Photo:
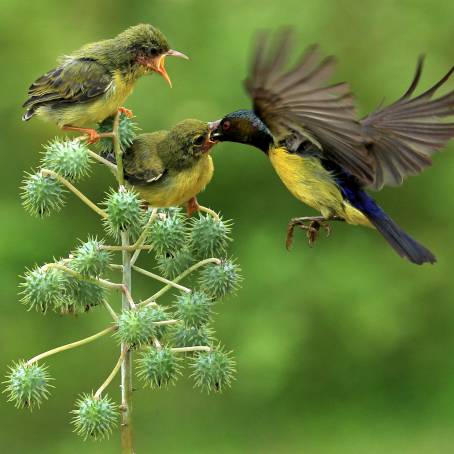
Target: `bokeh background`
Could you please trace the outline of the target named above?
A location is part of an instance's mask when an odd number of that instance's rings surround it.
[[[222,144],[214,150],[215,178],[199,200],[235,221],[233,253],[239,257],[245,278],[242,290],[220,306],[216,324],[219,336],[236,355],[238,374],[234,387],[221,395],[204,395],[193,389],[190,380],[183,378],[176,387],[161,391],[138,391],[134,402],[137,453],[252,453],[450,453],[454,444],[454,177],[454,141],[445,152],[435,157],[435,166],[396,189],[385,189],[376,197],[395,219],[438,255],[437,265],[418,267],[400,259],[373,230],[335,224],[331,237],[308,249],[303,233],[298,232],[292,252],[284,249],[285,228],[288,218],[312,213],[287,192],[262,154],[239,144]],[[248,1],[174,0],[144,1],[81,0],[77,2],[0,0],[1,169],[0,221],[0,370],[5,374],[9,362],[94,333],[109,320],[101,310],[74,319],[25,311],[17,299],[18,276],[27,267],[65,254],[81,238],[100,232],[97,218],[71,196],[64,211],[44,221],[28,217],[21,206],[18,193],[24,171],[38,164],[40,146],[60,131],[40,121],[20,122],[21,108],[29,83],[53,66],[56,58],[88,42],[113,36],[130,25],[146,21],[163,29],[173,47],[190,55],[190,62],[169,59],[167,67],[175,86],[171,91],[159,77],[143,78],[128,101],[145,131],[163,129],[186,117],[213,120],[230,111],[250,106],[241,84],[247,69],[251,41],[255,30],[291,24],[297,29],[301,49],[314,41],[339,58],[338,79],[350,81],[364,115],[385,98],[390,101],[401,95],[411,80],[418,54],[428,54],[421,89],[436,81],[454,64],[453,1],[254,0]],[[111,368],[117,354],[109,339],[49,359],[57,387],[39,412],[16,411],[3,397],[0,406],[0,443],[2,453],[118,453],[118,433],[105,443],[84,443],[71,433],[69,412],[78,393],[97,388]],[[94,177],[80,185],[94,200],[101,200],[112,179],[105,169],[97,169]],[[150,294],[155,287],[149,280],[137,279],[134,284],[139,295]],[[115,395],[117,382],[110,391]]]

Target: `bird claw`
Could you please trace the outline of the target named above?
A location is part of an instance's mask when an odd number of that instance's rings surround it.
[[[186,209],[188,217],[190,217],[195,213],[199,211],[200,207],[195,197],[193,197],[187,202]]]
[[[306,218],[295,218],[290,221],[288,225],[287,231],[286,246],[287,250],[290,250],[292,245],[293,240],[294,230],[297,226],[306,231],[306,235],[308,240],[309,247],[313,247],[319,236],[320,228],[324,229],[326,233],[326,237],[329,237],[331,233],[331,226],[327,221],[320,218]]]
[[[118,112],[122,113],[128,118],[132,118],[134,115],[132,111],[133,110],[128,109],[124,107],[119,107],[118,110]]]
[[[87,143],[91,145],[97,143],[101,138],[101,137],[97,131],[93,129],[86,131],[87,137]]]

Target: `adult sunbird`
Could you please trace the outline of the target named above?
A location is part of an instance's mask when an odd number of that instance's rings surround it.
[[[136,82],[141,76],[154,72],[160,74],[171,85],[171,81],[164,67],[165,57],[170,56],[189,58],[182,53],[171,49],[164,35],[156,28],[148,24],[140,24],[129,28],[114,38],[88,44],[67,56],[62,57],[57,68],[51,70],[36,80],[29,88],[27,101],[22,105],[27,109],[22,118],[25,122],[35,115],[55,123],[62,129],[79,131],[88,134],[91,144],[99,139],[99,135],[94,129],[83,127],[93,123],[98,123],[113,115],[119,110],[130,116],[132,112],[121,106],[132,91]]]
[[[186,204],[188,216],[199,209],[196,197],[212,179],[214,168],[209,152],[216,142],[210,138],[210,134],[218,126],[217,122],[209,123],[193,119],[187,119],[178,123],[169,131],[164,130],[151,133],[145,133],[138,135],[132,144],[125,152],[123,157],[124,173],[126,182],[134,188],[148,205],[155,207],[166,207],[177,206]],[[109,153],[108,159],[115,163],[115,157]]]
[[[335,62],[332,56],[321,61],[316,46],[310,47],[291,70],[285,70],[292,42],[292,33],[285,30],[274,43],[266,33],[259,36],[249,76],[245,82],[245,87],[253,102],[253,110],[239,110],[225,116],[212,136],[214,140],[238,142],[251,145],[263,151],[269,158],[278,175],[290,192],[301,201],[320,212],[321,216],[295,218],[289,222],[286,247],[290,247],[295,226],[306,229],[310,245],[315,241],[322,226],[330,231],[328,220],[342,220],[348,223],[376,228],[399,255],[416,264],[433,263],[437,260],[432,253],[402,230],[367,193],[365,189],[379,190],[385,185],[398,186],[408,175],[415,175],[431,164],[431,155],[445,146],[454,135],[454,123],[441,123],[443,118],[454,114],[454,90],[433,100],[433,94],[451,77],[454,67],[433,87],[416,97],[412,96],[420,79],[424,58],[419,59],[415,75],[409,88],[401,98],[386,107],[382,107],[358,121],[350,88],[346,83],[327,86],[326,82],[332,74]]]

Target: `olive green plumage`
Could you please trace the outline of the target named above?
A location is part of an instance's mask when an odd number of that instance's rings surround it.
[[[178,206],[188,202],[204,189],[211,179],[214,171],[212,160],[208,153],[214,144],[210,138],[211,124],[193,119],[187,119],[177,124],[169,131],[159,131],[151,133],[145,133],[138,136],[126,151],[123,158],[125,177],[128,183],[135,188],[143,199],[151,206],[158,207]]]
[[[164,60],[167,55],[186,57],[181,53],[171,50],[165,36],[156,28],[148,24],[141,24],[129,28],[114,38],[88,44],[76,51],[60,59],[59,66],[40,77],[30,86],[27,99],[23,106],[27,109],[23,117],[24,122],[36,115],[56,123],[60,127],[69,125],[78,126],[99,122],[116,113],[134,87],[135,82],[142,76],[153,71],[159,73],[170,83],[168,76],[164,68]]]

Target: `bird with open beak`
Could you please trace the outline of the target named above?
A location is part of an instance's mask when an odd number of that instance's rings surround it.
[[[122,106],[127,97],[131,94],[136,82],[141,76],[154,72],[159,74],[171,85],[171,81],[164,66],[166,57],[171,56],[189,59],[186,55],[170,48],[166,38],[158,29],[148,24],[140,24],[129,28],[114,38],[88,44],[60,60],[59,65],[39,78],[30,86],[27,99],[23,106],[27,109],[22,118],[25,122],[35,116],[54,122],[62,129],[78,131],[87,134],[90,144],[95,142],[100,138],[96,130],[86,127],[91,124],[98,123],[115,114],[119,109],[131,117],[132,112]]]
[[[125,178],[128,185],[133,187],[147,204],[154,207],[168,207],[186,205],[188,216],[199,210],[196,197],[208,184],[212,178],[214,170],[213,162],[209,152],[216,143],[211,137],[211,132],[218,127],[219,122],[209,123],[194,119],[186,119],[175,125],[172,129],[140,134],[126,151],[123,156],[123,162]],[[112,153],[106,158],[115,163],[115,157]]]

